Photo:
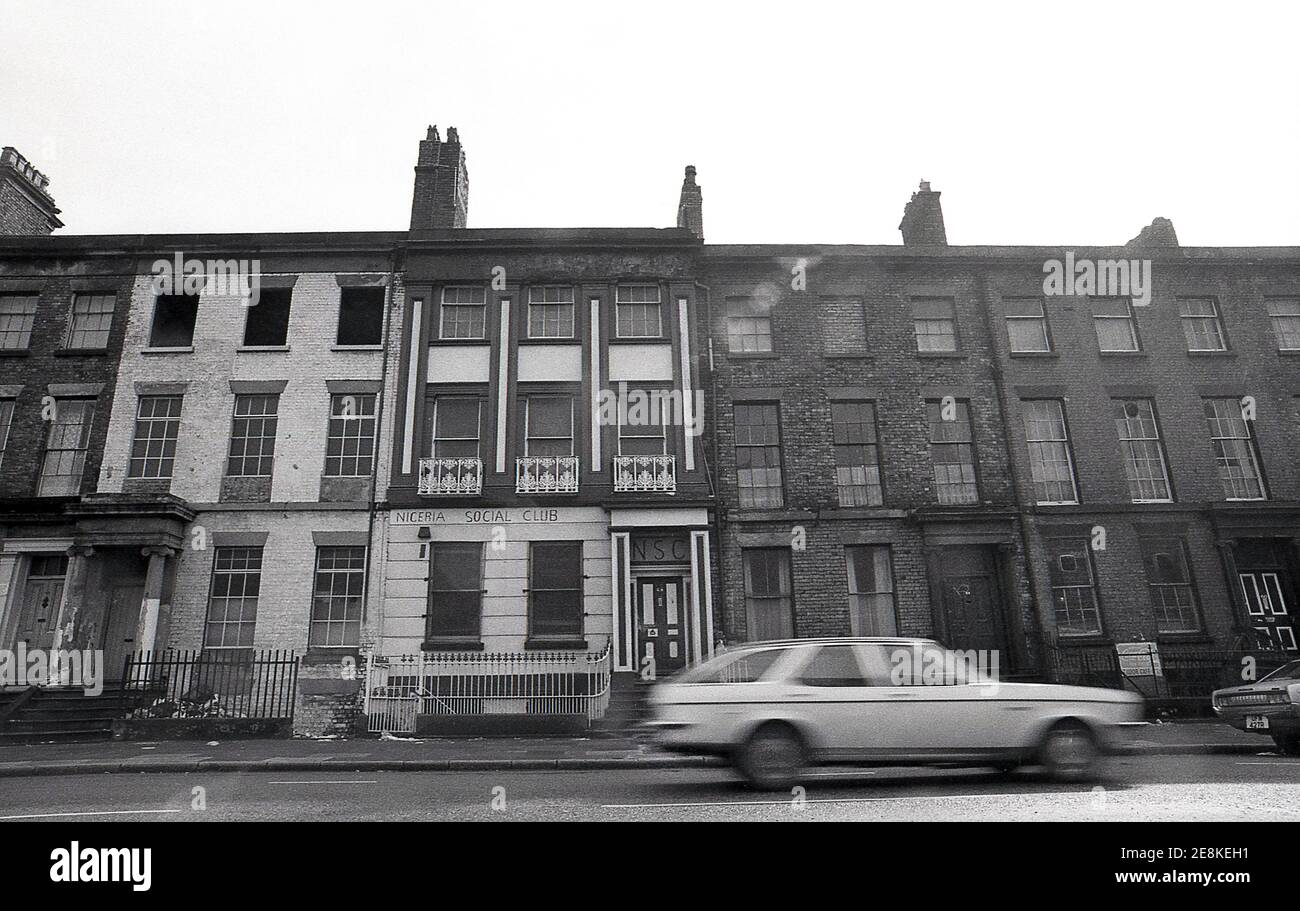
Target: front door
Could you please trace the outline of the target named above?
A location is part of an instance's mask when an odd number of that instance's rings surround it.
[[[954,649],[998,650],[1001,644],[995,616],[994,583],[989,575],[944,576],[943,585],[943,602],[947,626],[947,646]]]
[[[32,555],[15,634],[15,645],[25,642],[28,649],[52,649],[60,604],[62,600],[67,563],[66,557],[59,555]]]
[[[1294,651],[1298,649],[1294,605],[1290,604],[1279,572],[1241,572],[1239,578],[1251,623],[1261,640],[1261,644],[1268,643],[1281,650]]]
[[[137,585],[114,586],[110,596],[104,630],[103,644],[106,679],[113,681],[121,679],[127,656],[136,650],[135,638],[143,596],[143,586]]]
[[[1280,650],[1298,652],[1297,593],[1292,561],[1289,557],[1290,543],[1284,539],[1240,539],[1235,549],[1235,559],[1239,584],[1246,609],[1248,622],[1257,634],[1260,646],[1269,645]]]
[[[685,611],[683,580],[679,577],[642,577],[637,579],[637,598],[639,671],[653,667],[655,676],[665,676],[684,667],[686,662]]]

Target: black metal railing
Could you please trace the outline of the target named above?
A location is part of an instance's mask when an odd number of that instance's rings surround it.
[[[139,718],[217,718],[259,720],[293,719],[299,661],[294,651],[286,650],[223,649],[219,650],[172,650],[137,653],[127,657],[123,678],[124,689],[136,697],[132,716]]]
[[[1166,644],[1161,644],[1152,658],[1133,656],[1122,665],[1114,645],[1055,645],[1045,648],[1046,678],[1060,684],[1125,688],[1139,692],[1154,703],[1170,708],[1183,708],[1209,711],[1211,693],[1217,689],[1242,684],[1261,677],[1284,664],[1293,655],[1269,649],[1218,649],[1201,645]]]

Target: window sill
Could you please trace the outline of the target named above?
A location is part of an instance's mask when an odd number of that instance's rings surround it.
[[[322,647],[317,646],[309,646],[301,659],[303,666],[315,666],[339,663],[341,659],[346,658],[359,659],[360,655],[359,647],[355,646]]]
[[[426,652],[469,651],[485,651],[485,644],[480,639],[431,638],[421,643],[421,650]]]
[[[1277,353],[1279,357],[1300,357],[1300,349],[1289,349],[1278,349]]]
[[[254,346],[242,345],[236,348],[236,353],[286,353],[291,350],[289,345],[271,346]]]
[[[27,357],[31,356],[31,350],[26,348],[22,349],[0,349],[0,357]]]
[[[1236,358],[1236,351],[1226,350],[1187,350],[1188,357],[1205,358]]]
[[[1104,351],[1099,351],[1099,356],[1105,358],[1118,358],[1131,357],[1144,358],[1148,356],[1147,352],[1143,350],[1127,351]]]
[[[147,347],[140,352],[145,355],[193,354],[194,350],[193,345],[182,347]]]
[[[554,650],[588,650],[588,641],[583,638],[564,638],[544,639],[530,638],[525,641],[524,648],[527,651]]]
[[[108,355],[107,349],[103,348],[62,348],[54,350],[54,356],[59,357],[103,357]]]
[[[966,359],[967,355],[960,351],[917,351],[916,356],[920,358],[933,359]]]
[[[607,342],[612,345],[658,345],[671,346],[671,340],[661,335],[656,336],[632,337],[610,337]]]
[[[383,344],[350,345],[335,344],[331,346],[331,351],[344,352],[378,352],[383,350]]]
[[[485,338],[430,338],[428,342],[429,346],[489,346],[493,343]]]
[[[726,354],[727,358],[735,360],[755,360],[776,359],[780,357],[779,353],[774,351],[762,352],[734,352],[728,351]]]
[[[1110,636],[1092,634],[1075,636],[1058,634],[1057,645],[1061,647],[1090,647],[1105,646],[1110,647],[1114,645],[1114,641]]]
[[[1016,359],[1060,359],[1060,354],[1056,351],[1025,351],[1021,352],[1013,351],[1009,351],[1009,357]]]
[[[519,346],[568,346],[573,347],[581,345],[581,340],[574,337],[560,338],[536,338],[524,337],[519,339]]]

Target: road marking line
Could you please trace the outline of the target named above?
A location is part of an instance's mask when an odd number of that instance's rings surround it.
[[[273,780],[268,784],[277,785],[339,785],[362,784],[376,784],[378,780],[303,780],[299,781],[285,780]]]
[[[180,809],[136,809],[129,810],[91,811],[52,813],[0,816],[0,821],[63,817],[78,817],[116,815],[176,813],[184,812]]]
[[[1247,762],[1237,762],[1236,765],[1273,765],[1288,766],[1300,768],[1300,762],[1274,761],[1251,761]]]
[[[800,803],[859,803],[891,801],[972,799],[1027,796],[1022,793],[1003,793],[952,795],[929,795],[863,798],[803,798]],[[766,801],[726,801],[679,803],[617,804],[601,805],[601,809],[637,809],[682,807],[687,808],[741,806],[762,806],[766,805],[787,806],[795,799],[792,797],[787,799]],[[1038,792],[1043,795],[1056,796],[1062,793],[1070,793],[1088,795],[1089,791],[1069,791],[1065,792]]]

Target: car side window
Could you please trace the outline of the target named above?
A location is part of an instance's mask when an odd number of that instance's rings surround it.
[[[756,682],[769,670],[776,661],[786,653],[785,649],[774,648],[736,654],[715,667],[707,669],[701,668],[702,673],[684,678],[682,682],[722,684]]]
[[[868,685],[854,648],[848,645],[834,645],[821,647],[801,672],[800,681],[803,685],[821,687],[862,687]]]
[[[895,671],[898,661],[898,646],[868,644],[856,647],[869,686],[883,687],[903,685],[895,680]]]
[[[961,653],[953,652],[933,643],[915,643],[888,647],[889,677],[891,686],[954,686],[976,681],[977,677],[968,663],[968,657]]]

